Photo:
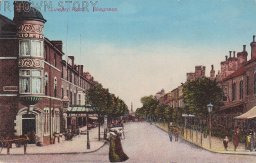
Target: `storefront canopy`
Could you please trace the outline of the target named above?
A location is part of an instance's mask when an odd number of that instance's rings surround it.
[[[236,117],[234,118],[237,119],[251,119],[256,117],[256,106],[253,107],[253,108],[243,114]]]
[[[80,106],[70,107],[67,109],[67,113],[81,114],[82,113],[93,113],[95,109],[91,106],[87,105],[89,106]]]

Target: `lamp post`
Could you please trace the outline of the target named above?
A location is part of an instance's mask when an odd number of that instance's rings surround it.
[[[86,133],[87,137],[87,149],[90,149],[90,145],[89,134],[88,119],[89,117],[88,116],[88,112],[86,115],[86,121],[87,131],[87,135]]]
[[[213,106],[210,102],[207,106],[208,111],[209,115],[209,144],[211,150],[211,114],[213,107]]]

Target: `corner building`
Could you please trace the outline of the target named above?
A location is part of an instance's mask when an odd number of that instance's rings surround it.
[[[43,29],[46,21],[38,10],[30,6],[30,2],[22,1],[14,2],[14,18],[11,20],[0,14],[0,99],[0,133],[10,135],[36,134],[41,142],[44,144],[50,144],[54,133],[58,133],[65,128],[61,122],[62,116],[61,82],[62,56],[63,54],[61,41],[51,41],[44,37]],[[30,143],[35,143],[35,140],[30,140]],[[28,11],[24,9],[29,9]]]

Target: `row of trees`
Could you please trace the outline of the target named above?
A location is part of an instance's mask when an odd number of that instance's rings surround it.
[[[193,114],[202,119],[205,119],[208,113],[206,108],[207,104],[212,103],[214,106],[215,111],[222,105],[222,101],[223,93],[222,88],[218,84],[217,80],[212,80],[208,78],[200,78],[183,84],[183,92],[184,108],[174,108],[169,104],[162,104],[155,98],[151,94],[151,96],[142,97],[141,99],[142,107],[136,110],[136,115],[145,118],[156,121],[157,120],[161,120],[170,121],[178,123],[182,122],[182,113]]]
[[[117,97],[113,94],[109,93],[109,90],[104,88],[103,87],[102,85],[96,82],[95,82],[91,88],[87,90],[87,98],[88,102],[92,107],[95,113],[98,114],[98,124],[99,122],[98,129],[98,138],[100,141],[100,125],[103,121],[103,117],[106,115],[108,118],[108,122],[115,118],[129,114],[129,111],[127,105],[124,103],[125,102],[118,97]]]
[[[129,112],[128,108],[124,101],[117,97],[113,94],[110,93],[108,89],[103,88],[103,86],[102,85],[98,83],[94,83],[94,84],[91,88],[87,90],[87,97],[88,103],[92,105],[95,112],[96,113],[101,117],[105,115],[106,115],[111,118],[111,117],[114,118],[122,116],[127,115]]]

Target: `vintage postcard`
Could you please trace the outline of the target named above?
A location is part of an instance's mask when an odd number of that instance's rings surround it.
[[[13,162],[77,162],[100,163],[115,162],[148,163],[256,163],[256,155],[256,23],[255,19],[256,7],[256,0],[58,0],[0,0],[0,162],[6,163]]]

